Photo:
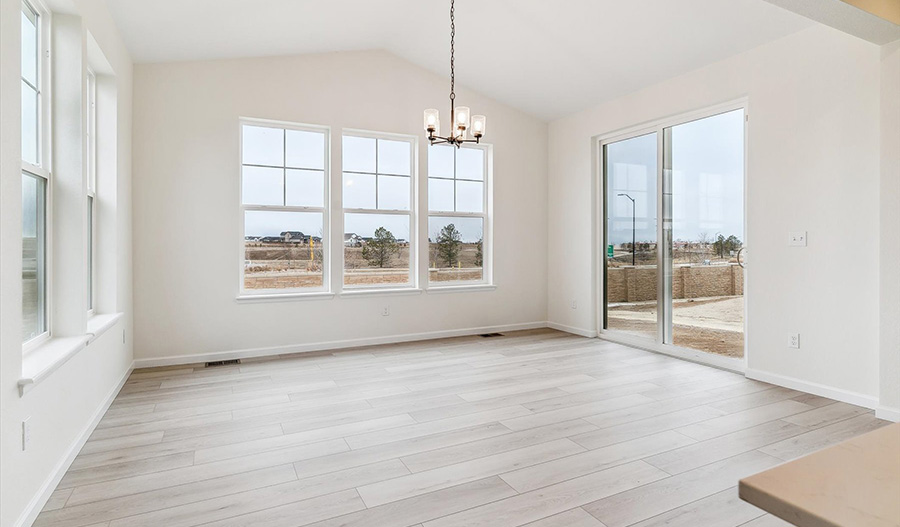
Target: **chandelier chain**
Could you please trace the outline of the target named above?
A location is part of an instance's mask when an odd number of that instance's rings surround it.
[[[450,49],[451,88],[450,97],[451,101],[455,100],[455,11],[454,0],[451,0],[450,13],[451,30]]]
[[[469,116],[469,108],[465,108],[458,114],[455,105],[455,37],[456,33],[455,18],[455,0],[450,0],[450,92],[449,96],[450,102],[450,119],[451,125],[449,134],[445,136],[440,136],[439,112],[435,109],[425,109],[425,128],[429,145],[446,144],[459,148],[465,143],[480,143],[484,133],[485,118],[483,115]],[[466,138],[467,131],[470,127],[470,117],[473,139]]]

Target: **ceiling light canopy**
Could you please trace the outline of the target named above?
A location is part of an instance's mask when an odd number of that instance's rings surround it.
[[[430,144],[448,143],[458,147],[467,142],[479,143],[485,132],[486,117],[482,115],[471,115],[470,108],[466,106],[455,106],[455,13],[454,0],[450,0],[450,75],[451,87],[450,91],[451,117],[449,134],[445,136],[440,136],[440,115],[437,109],[425,109],[424,114],[424,127],[427,133],[427,138]],[[468,139],[470,129],[473,139]]]

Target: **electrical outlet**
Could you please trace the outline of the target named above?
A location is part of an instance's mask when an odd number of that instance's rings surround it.
[[[383,306],[381,314],[385,317],[390,316],[390,310],[389,306]]]
[[[788,337],[788,347],[794,349],[800,349],[800,333],[790,333]]]
[[[30,416],[22,421],[22,450],[26,451],[30,443],[31,439],[31,433]]]
[[[802,247],[807,246],[807,231],[794,231],[789,233],[789,246]]]
[[[571,304],[571,309],[576,310],[577,308],[577,301],[573,300]]]

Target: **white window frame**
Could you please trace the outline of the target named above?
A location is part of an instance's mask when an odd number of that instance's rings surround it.
[[[418,175],[417,164],[418,136],[383,132],[349,129],[343,129],[341,135],[342,145],[344,136],[376,139],[376,161],[375,172],[345,171],[343,165],[343,150],[340,176],[342,191],[344,173],[368,175],[373,175],[376,179],[376,205],[375,209],[363,208],[349,208],[343,207],[343,191],[341,197],[342,201],[341,230],[345,232],[346,214],[390,215],[408,216],[409,222],[409,278],[407,284],[379,284],[349,285],[345,283],[346,271],[346,252],[343,243],[343,237],[345,233],[341,232],[341,289],[350,292],[373,290],[405,290],[418,288],[417,272],[418,266],[417,249],[418,245],[417,222],[417,201]],[[410,205],[409,210],[392,209],[377,209],[378,190],[377,183],[379,175],[398,176],[394,174],[382,174],[378,172],[378,152],[377,143],[378,139],[407,142],[410,146]]]
[[[42,333],[23,343],[23,353],[33,350],[51,337],[52,321],[51,317],[52,285],[52,250],[52,201],[53,189],[51,173],[50,93],[50,11],[37,0],[21,0],[22,10],[29,9],[37,18],[37,86],[31,85],[37,92],[37,120],[38,134],[36,164],[22,160],[22,172],[44,180],[44,254],[43,269],[38,269],[44,276],[43,318],[45,327]],[[24,80],[20,70],[20,82]]]
[[[465,149],[478,149],[484,152],[483,159],[484,165],[483,170],[484,180],[472,180],[457,178],[456,167],[456,153],[454,152],[453,178],[433,177],[429,174],[425,175],[430,193],[430,179],[438,179],[454,182],[454,209],[456,209],[456,181],[483,182],[483,201],[482,212],[435,211],[428,208],[428,220],[433,217],[482,218],[483,231],[482,244],[482,280],[436,281],[430,281],[430,261],[427,275],[429,289],[451,288],[465,286],[492,285],[492,274],[492,170],[493,146],[484,142],[477,144],[465,144],[457,148]],[[452,146],[434,145],[435,148],[456,148]],[[432,234],[428,231],[426,238],[430,251],[430,243],[427,238]]]
[[[86,280],[87,308],[88,316],[92,316],[96,311],[96,294],[97,288],[96,279],[97,275],[96,268],[97,201],[96,193],[97,177],[97,107],[96,103],[97,83],[96,73],[89,67],[87,73],[86,101],[87,109],[86,146],[86,169],[87,173],[86,196],[86,202],[88,209],[88,223],[86,227],[88,234],[86,238]]]
[[[246,299],[283,298],[309,296],[322,296],[323,293],[330,294],[330,255],[332,244],[330,223],[331,175],[331,129],[327,126],[253,118],[241,117],[238,125],[239,147],[238,182],[238,202],[240,214],[239,227],[238,275],[239,279],[237,300]],[[320,133],[324,135],[324,166],[323,170],[324,184],[323,207],[275,205],[244,205],[243,200],[243,129],[245,125],[259,127]],[[313,212],[321,214],[323,219],[322,261],[323,275],[322,286],[316,287],[273,289],[246,289],[244,277],[245,267],[245,214],[248,211]],[[274,168],[310,170],[306,168],[284,166]],[[287,165],[286,159],[282,164]]]

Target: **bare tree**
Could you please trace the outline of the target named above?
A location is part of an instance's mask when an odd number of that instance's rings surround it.
[[[705,249],[707,247],[711,240],[711,238],[708,232],[700,232],[698,235],[698,241],[701,247]]]

